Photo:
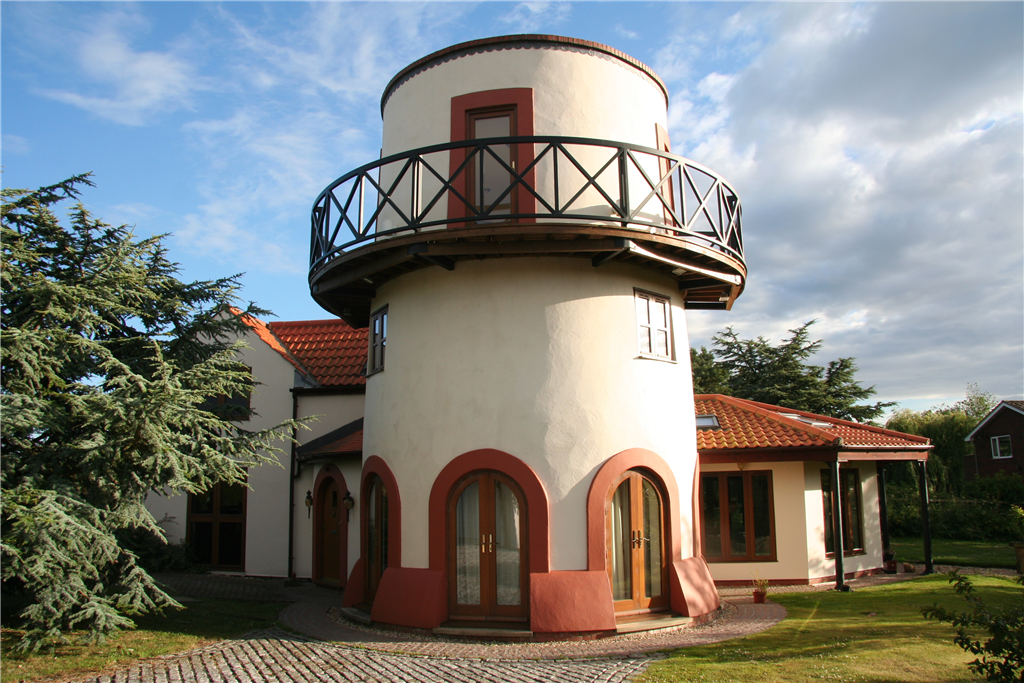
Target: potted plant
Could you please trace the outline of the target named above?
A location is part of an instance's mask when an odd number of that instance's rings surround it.
[[[888,574],[893,574],[897,573],[897,563],[895,559],[895,553],[890,549],[885,549],[883,552],[883,571]]]
[[[759,577],[753,579],[752,583],[753,587],[753,598],[755,603],[765,603],[769,587],[769,583],[767,579],[764,579]]]

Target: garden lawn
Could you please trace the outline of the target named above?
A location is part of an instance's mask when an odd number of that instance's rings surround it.
[[[637,681],[641,683],[696,681],[777,681],[781,682],[828,681],[949,683],[980,681],[965,665],[973,659],[953,643],[953,628],[921,617],[920,607],[937,602],[959,610],[966,604],[952,592],[947,575],[935,575],[909,581],[859,590],[850,593],[820,592],[769,594],[770,599],[783,605],[789,614],[784,621],[762,633],[717,644],[673,651],[666,660],[654,663]],[[993,577],[972,577],[981,596],[1001,605],[1021,594],[1021,588],[1008,579]]]
[[[940,564],[1015,569],[1015,552],[1008,542],[1000,541],[969,541],[938,539],[932,538],[933,563]],[[923,538],[918,537],[891,538],[890,547],[895,552],[897,561],[924,564]]]
[[[253,630],[275,626],[278,613],[285,607],[284,603],[250,602],[208,599],[186,602],[184,611],[167,610],[166,616],[150,615],[135,618],[137,628],[111,637],[102,645],[60,645],[55,652],[44,651],[26,656],[11,652],[21,632],[4,627],[0,636],[3,664],[0,676],[1,683],[11,683],[59,677],[64,680],[87,672],[93,677],[98,673],[127,667],[137,660],[184,651],[239,636]]]

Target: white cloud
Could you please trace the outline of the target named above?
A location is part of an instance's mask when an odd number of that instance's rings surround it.
[[[743,204],[749,281],[732,313],[690,315],[693,342],[708,345],[711,335],[732,323],[743,336],[784,337],[786,330],[814,317],[821,320],[812,332],[826,341],[818,362],[842,356],[857,356],[864,384],[877,384],[881,396],[947,396],[974,381],[1000,396],[1020,395],[1024,384],[1021,356],[1024,345],[1024,150],[1021,5],[911,4],[890,5],[780,5],[779,30],[748,67],[728,76],[714,72],[678,91],[669,117],[673,140],[692,158],[720,172],[738,188]]]
[[[0,148],[3,154],[13,154],[20,155],[29,153],[31,149],[30,143],[26,138],[11,134],[3,134],[0,143]]]
[[[500,21],[514,27],[515,32],[528,33],[534,33],[546,27],[554,27],[564,22],[572,12],[572,5],[568,2],[523,2],[518,4],[508,13],[500,17]]]
[[[131,47],[130,33],[140,28],[141,21],[137,16],[118,11],[104,16],[92,31],[84,34],[69,31],[68,36],[76,45],[78,65],[88,83],[74,90],[45,88],[40,92],[48,97],[83,109],[103,118],[122,124],[137,126],[146,123],[151,117],[188,106],[192,92],[199,86],[193,67],[178,50],[159,51],[136,51]],[[87,89],[96,94],[84,94],[81,89]]]

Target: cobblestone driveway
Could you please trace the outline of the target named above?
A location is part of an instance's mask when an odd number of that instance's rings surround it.
[[[359,682],[504,683],[616,683],[628,680],[646,668],[653,657],[580,661],[488,661],[400,655],[309,640],[277,629],[251,633],[246,640],[228,641],[185,653],[148,660],[110,677],[104,676],[85,680],[95,683],[304,683],[315,681]]]

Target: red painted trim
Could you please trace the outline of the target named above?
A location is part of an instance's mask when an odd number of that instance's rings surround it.
[[[534,100],[532,88],[511,88],[476,92],[451,98],[450,142],[467,140],[467,112],[511,106],[516,108],[516,130],[512,135],[523,136],[534,136]],[[516,199],[519,213],[533,213],[537,210],[535,197],[521,184],[516,191]],[[518,168],[526,168],[534,159],[533,145],[519,145],[516,153]],[[448,218],[466,217],[467,213],[465,203],[449,193]],[[466,158],[465,150],[450,151],[449,172],[450,176]],[[459,193],[468,199],[468,176],[463,172],[453,183]],[[526,186],[535,187],[535,174],[532,169],[525,177]],[[449,227],[456,228],[466,225],[452,223]]]
[[[338,487],[340,496],[344,496],[344,492],[349,491],[344,477],[335,465],[329,464],[321,468],[316,477],[313,488],[314,495],[313,514],[314,521],[313,528],[313,558],[312,577],[314,582],[322,580],[321,571],[323,555],[321,528],[323,524],[324,502],[322,498],[322,489],[328,479],[332,479]],[[345,570],[348,564],[348,523],[347,518],[341,529],[339,556],[339,588],[346,588],[346,577]]]
[[[611,587],[607,572],[603,567],[601,571],[553,571],[549,573],[532,575],[530,584],[531,616],[531,630],[537,633],[597,633],[615,630],[615,618]]]
[[[666,535],[668,542],[668,562],[681,558],[681,542],[679,492],[675,477],[668,463],[654,452],[644,449],[629,449],[609,458],[600,468],[592,480],[587,499],[587,534],[588,562],[587,567],[589,571],[607,571],[607,552],[606,523],[612,483],[628,470],[635,469],[647,470],[662,486],[667,497],[666,524]]]
[[[444,572],[447,586],[447,566],[446,520],[449,495],[456,483],[465,476],[476,471],[491,470],[503,473],[513,479],[521,488],[526,499],[526,510],[528,534],[529,570],[531,574],[550,572],[549,545],[549,502],[545,487],[535,472],[523,461],[507,453],[493,449],[481,449],[468,452],[456,457],[443,468],[435,480],[429,498],[429,569]]]
[[[379,456],[371,455],[364,461],[362,473],[360,508],[364,513],[360,515],[361,551],[361,557],[365,554],[367,530],[365,508],[362,503],[367,499],[367,494],[371,475],[379,476],[387,492],[388,500],[388,554],[389,566],[402,567],[402,515],[400,493],[396,478],[387,463]]]
[[[446,581],[442,572],[426,569],[389,567],[383,573],[374,603],[371,610],[371,619],[376,622],[415,628],[437,628],[447,617],[447,600]]]
[[[347,585],[343,593],[342,602],[342,607],[351,607],[360,604],[364,602],[364,585],[363,562],[361,556],[354,564],[353,568],[349,576]]]

